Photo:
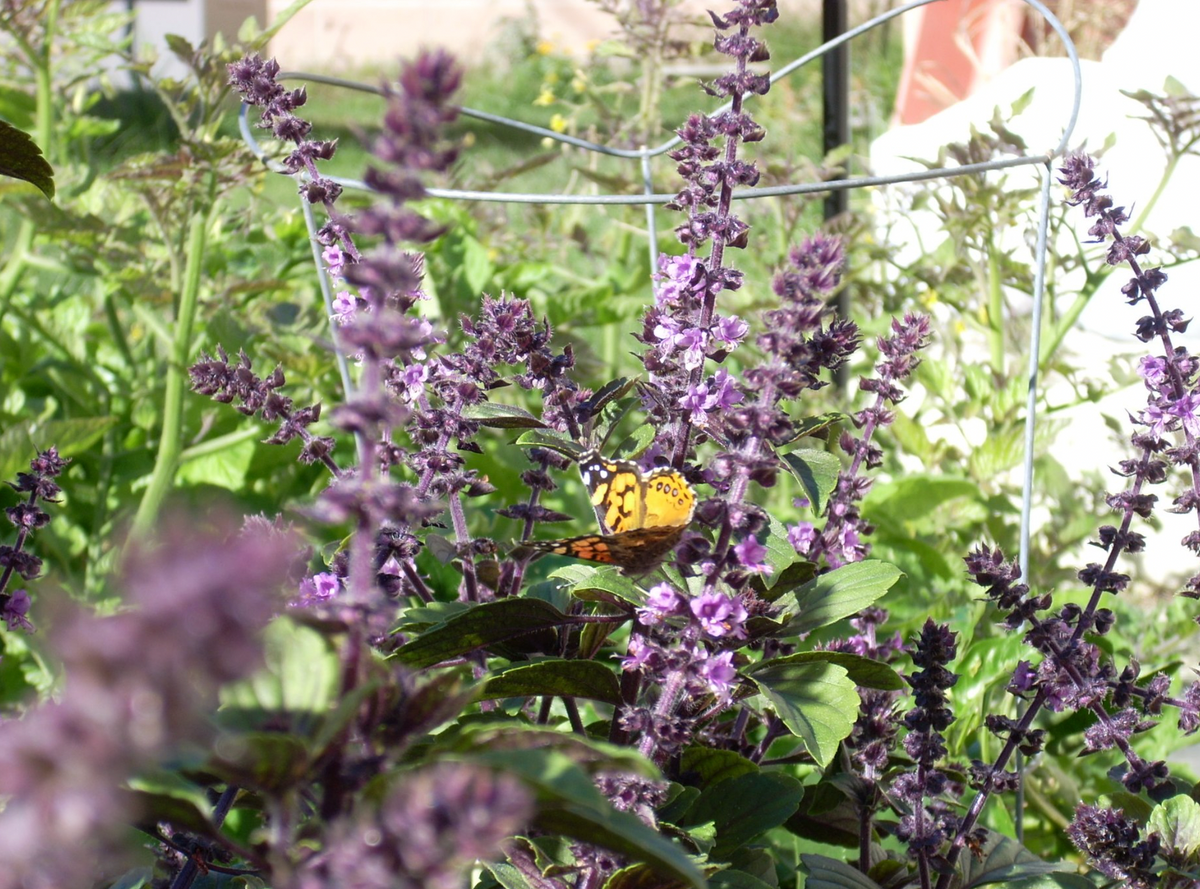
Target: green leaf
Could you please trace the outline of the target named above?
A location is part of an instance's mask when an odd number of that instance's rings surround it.
[[[277,14],[268,28],[259,33],[254,34],[252,48],[258,48],[266,45],[278,32],[285,25],[300,11],[313,0],[292,0],[294,1]],[[244,37],[239,29],[238,38],[240,42],[250,44],[251,40],[248,36]]]
[[[786,527],[772,516],[769,520],[767,540],[765,542],[768,552],[765,560],[771,569],[770,577],[779,577],[792,565],[801,561],[794,547],[788,540]]]
[[[463,236],[463,268],[464,278],[468,289],[474,293],[481,293],[488,289],[495,273],[495,268],[490,258],[488,249],[475,238],[468,236]]]
[[[797,810],[805,790],[797,779],[780,773],[754,772],[724,781],[706,789],[686,815],[682,826],[712,822],[716,829],[716,842],[710,853],[711,858],[724,861],[734,852],[769,830],[782,824]]]
[[[591,415],[597,415],[610,403],[623,397],[629,393],[637,383],[637,379],[621,377],[613,380],[601,387],[590,399]]]
[[[559,626],[566,622],[565,615],[547,602],[535,599],[506,599],[475,606],[468,611],[430,629],[394,652],[390,658],[417,669],[431,666],[446,660],[501,642],[527,635],[543,629]]]
[[[846,422],[850,419],[849,415],[841,412],[828,412],[817,416],[805,418],[795,423],[796,433],[790,441],[795,441],[804,437],[816,437],[827,440],[831,430],[839,424]]]
[[[1024,454],[1024,427],[1014,427],[1007,430],[990,432],[985,441],[978,447],[973,449],[968,459],[972,476],[979,478],[993,478],[1019,465]]]
[[[487,427],[505,429],[545,429],[545,425],[541,420],[525,409],[514,406],[489,402],[483,402],[465,407],[462,415],[468,419],[474,420]]]
[[[687,884],[680,881],[664,881],[663,877],[647,866],[642,864],[638,864],[616,870],[603,885],[603,889],[684,889]]]
[[[826,574],[818,576],[795,592],[787,594],[778,601],[783,608],[779,620],[785,624],[779,635],[791,636],[806,633],[856,613],[869,606],[881,597],[895,584],[903,573],[894,566],[875,559],[845,565]]]
[[[1020,115],[1030,104],[1034,98],[1035,88],[1032,87],[1025,92],[1012,103],[1010,116],[1014,117]]]
[[[184,37],[177,34],[169,33],[164,36],[164,41],[173,54],[186,63],[189,63],[195,54],[195,47]]]
[[[254,732],[223,737],[216,746],[213,758],[203,767],[230,784],[248,787],[272,794],[280,793],[295,787],[304,781],[308,775],[312,764],[305,744],[298,738],[282,732]]]
[[[786,593],[791,591],[810,581],[816,576],[817,568],[815,563],[801,560],[793,562],[785,567],[780,573],[769,576],[770,584],[759,574],[751,578],[751,585],[761,598],[769,602],[774,602]]]
[[[586,565],[568,565],[551,572],[549,578],[565,580],[570,594],[584,601],[609,601],[614,598],[639,607],[645,603],[645,595],[632,580],[620,573],[619,569],[608,567],[602,568]]]
[[[805,889],[880,889],[879,885],[856,868],[842,861],[815,854],[801,854],[800,859],[806,874]]]
[[[593,51],[598,57],[613,57],[611,56],[634,58],[636,55],[636,51],[622,40],[612,39],[604,40],[597,44]]]
[[[1028,647],[1022,635],[1012,633],[991,638],[975,639],[960,643],[960,654],[955,670],[959,677],[954,689],[958,717],[945,733],[948,743],[953,751],[960,752],[977,743],[985,715],[993,710],[993,705],[998,697],[1003,697],[1013,666],[1028,653]]]
[[[717,872],[708,877],[708,884],[711,889],[778,889],[778,883],[768,883],[756,877],[739,870],[730,869]]]
[[[760,770],[756,764],[733,751],[716,749],[698,745],[692,745],[685,750],[681,759],[680,772],[688,774],[693,774],[697,776],[696,784],[703,789],[720,782],[750,774],[757,774]]]
[[[584,448],[567,434],[548,429],[540,429],[523,433],[516,439],[516,445],[524,447],[540,447],[554,451],[574,460],[583,452]]]
[[[753,676],[757,671],[782,664],[831,663],[844,668],[848,676],[857,686],[888,691],[904,689],[906,684],[897,672],[888,665],[872,659],[846,652],[824,651],[809,651],[763,661],[745,671],[746,675]]]
[[[579,697],[618,705],[621,700],[619,683],[611,668],[595,661],[555,659],[514,667],[486,681],[479,699],[487,700],[512,697],[547,696]]]
[[[177,479],[181,484],[200,485],[211,485],[233,491],[241,491],[246,485],[247,476],[257,449],[257,443],[252,440],[245,440],[233,445],[181,463],[177,472]]]
[[[629,748],[578,735],[514,720],[497,723],[469,723],[442,734],[438,741],[447,753],[475,758],[497,757],[501,762],[508,751],[558,751],[590,774],[606,771],[623,771],[649,778],[661,779],[661,772],[643,756]],[[584,775],[578,792],[587,794],[595,789],[591,779]]]
[[[1096,889],[1096,884],[1082,874],[1057,872],[1049,874],[1040,875],[1024,879],[1017,879],[1007,884],[1015,889]]]
[[[785,465],[791,473],[800,483],[804,490],[812,511],[816,515],[821,515],[825,508],[829,494],[834,490],[841,467],[840,461],[835,454],[813,449],[801,449],[780,456]]]
[[[492,862],[482,861],[482,865],[503,889],[536,889],[525,878],[519,870],[508,862]]]
[[[861,823],[857,807],[834,780],[822,780],[806,789],[806,794],[796,814],[785,825],[788,830],[797,836],[819,843],[824,846],[840,846],[848,848],[857,848]]]
[[[54,173],[53,169],[43,156],[40,148],[28,134],[7,122],[0,120],[0,175],[28,182],[38,188],[49,200],[55,195]]]
[[[13,424],[0,433],[0,478],[9,479],[21,471],[28,471],[31,459],[41,450],[51,445],[56,446],[61,456],[71,458],[86,452],[118,421],[112,417],[82,417],[73,419],[42,422],[27,420]]]
[[[613,458],[620,460],[633,460],[642,454],[654,441],[657,435],[657,431],[653,426],[646,424],[637,428],[618,445],[613,451]]]
[[[863,502],[862,510],[864,518],[873,523],[886,523],[894,527],[910,526],[918,520],[930,515],[946,503],[961,497],[983,499],[978,485],[968,480],[918,474],[874,486]]]
[[[533,825],[549,832],[605,847],[651,867],[661,877],[679,881],[689,888],[705,889],[704,876],[682,849],[629,813],[616,811],[596,788],[590,776],[566,755],[555,750],[507,750],[486,751],[475,758],[521,780],[535,791],[539,809]]]
[[[994,883],[1007,883],[1024,878],[1045,874],[1065,869],[1064,865],[1045,861],[1032,854],[1019,843],[1007,837],[988,831],[981,859],[971,854],[959,858],[963,872],[962,889]]]
[[[286,714],[293,733],[304,734],[315,731],[336,698],[340,674],[339,659],[327,639],[315,630],[284,617],[269,624],[264,633],[265,667],[249,678],[223,687],[220,695],[222,707],[219,716],[223,724],[244,727],[256,727],[281,714]]]
[[[1185,859],[1190,858],[1200,846],[1200,804],[1189,797],[1181,794],[1170,798],[1155,807],[1147,825],[1149,832],[1159,834],[1165,851],[1174,852]]]
[[[827,766],[835,754],[838,744],[849,735],[860,704],[859,696],[845,669],[835,664],[817,662],[806,664],[776,664],[754,672],[750,677],[773,705],[780,719],[800,740],[821,767]]]

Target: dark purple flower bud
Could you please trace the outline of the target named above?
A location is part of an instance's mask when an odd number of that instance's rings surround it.
[[[18,550],[8,545],[0,545],[0,568],[10,568],[26,580],[32,580],[41,574],[42,560],[26,550]]]
[[[1148,889],[1159,884],[1153,869],[1160,842],[1158,835],[1151,835],[1146,841],[1142,839],[1136,823],[1125,817],[1121,810],[1080,804],[1076,810],[1074,819],[1067,829],[1067,834],[1076,847],[1086,854],[1091,864],[1111,879],[1122,881],[1135,889]]]

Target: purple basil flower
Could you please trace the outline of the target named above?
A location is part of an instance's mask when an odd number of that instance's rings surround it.
[[[747,616],[747,611],[740,601],[719,592],[707,592],[693,599],[690,604],[690,608],[705,634],[714,639],[726,637],[740,638],[744,637],[743,624]]]
[[[685,293],[689,292],[697,274],[703,267],[696,256],[688,254],[673,256],[666,254],[659,254],[659,272],[653,276],[655,301],[659,305],[679,302]]]
[[[322,604],[335,597],[341,591],[341,584],[339,579],[334,573],[322,572],[306,578],[300,583],[298,598],[293,604],[297,607],[310,607]]]
[[[769,552],[766,546],[762,544],[754,537],[747,537],[735,546],[734,550],[743,570],[753,573],[764,574],[772,572],[770,566],[764,561]]]
[[[668,618],[679,615],[683,600],[677,591],[668,583],[660,583],[651,588],[648,594],[646,605],[638,610],[638,619],[647,626],[653,626],[661,623]]]
[[[718,699],[725,700],[729,699],[736,684],[737,678],[737,672],[733,663],[734,651],[724,651],[719,654],[707,656],[698,666],[698,671],[700,675],[706,682],[710,690]]]

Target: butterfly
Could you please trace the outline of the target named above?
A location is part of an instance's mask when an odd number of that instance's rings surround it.
[[[632,573],[644,573],[657,566],[678,543],[695,513],[696,493],[679,472],[671,467],[660,467],[645,473],[633,462],[606,460],[593,448],[578,457],[580,472],[603,533],[548,541],[529,543],[533,550],[618,566]]]

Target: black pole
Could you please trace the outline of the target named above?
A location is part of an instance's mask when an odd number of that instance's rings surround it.
[[[849,89],[849,44],[842,44],[823,56],[823,150],[825,154],[840,146],[848,144],[850,140],[848,101]],[[823,28],[822,41],[827,42],[848,31],[847,0],[823,0],[822,24]],[[826,220],[832,219],[848,209],[848,190],[838,190],[830,193],[825,199],[824,214]]]
[[[822,59],[823,105],[823,151],[826,156],[833,149],[850,143],[848,99],[849,95],[849,43],[844,43],[824,55]],[[827,42],[841,35],[848,29],[847,0],[822,0],[822,41]],[[849,190],[844,189],[830,192],[824,200],[824,219],[828,221],[845,213],[848,208]],[[844,287],[837,296],[837,314],[846,319],[850,316],[850,291]],[[847,369],[843,365],[835,374],[835,380],[839,387],[844,389],[848,383]]]

